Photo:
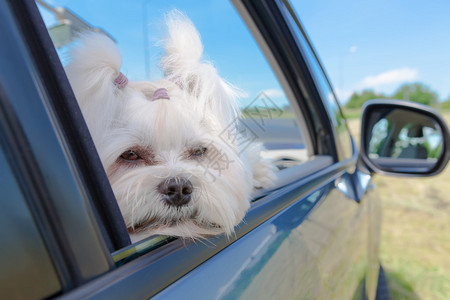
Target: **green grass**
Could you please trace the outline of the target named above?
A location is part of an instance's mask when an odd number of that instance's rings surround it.
[[[362,110],[359,108],[357,109],[343,109],[343,113],[347,120],[354,119],[360,119],[361,117]]]
[[[388,282],[391,298],[395,300],[416,300],[420,299],[418,295],[414,292],[413,286],[405,280],[402,273],[397,272],[394,271],[390,272],[386,272],[386,275]]]
[[[269,109],[261,109],[249,108],[251,109],[246,108],[246,109],[241,110],[241,118],[245,119],[248,118],[255,118],[276,119],[291,119],[295,118],[294,112],[293,111],[283,110],[277,108]]]

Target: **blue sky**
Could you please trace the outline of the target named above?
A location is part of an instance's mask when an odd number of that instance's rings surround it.
[[[346,101],[352,92],[368,88],[390,95],[401,83],[421,81],[439,94],[440,99],[447,99],[450,95],[450,19],[448,15],[450,8],[450,1],[386,0],[371,1],[329,0],[303,1],[291,0],[325,67],[342,102]],[[158,79],[161,75],[156,65],[162,50],[156,46],[161,37],[163,14],[171,8],[178,8],[191,18],[202,36],[205,48],[205,56],[212,61],[223,77],[238,86],[249,94],[248,102],[263,90],[279,101],[283,101],[280,87],[255,43],[231,4],[225,1],[169,1],[149,0],[145,1],[67,0],[48,0],[53,6],[64,6],[69,8],[89,23],[106,31],[115,38],[124,57],[123,70],[131,80]],[[41,10],[47,25],[55,24],[55,20],[47,11]],[[145,35],[149,46],[145,52]],[[150,64],[146,64],[146,54],[150,60]]]
[[[446,0],[421,1],[417,0],[380,0],[374,1],[323,0],[319,1],[293,1],[292,3],[303,22],[339,94],[345,99],[352,91],[367,88],[390,94],[402,83],[418,81],[422,82],[438,93],[440,99],[447,99],[450,95],[450,1]]]

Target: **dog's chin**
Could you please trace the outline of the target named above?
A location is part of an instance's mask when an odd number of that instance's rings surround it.
[[[127,228],[134,242],[153,235],[166,235],[191,239],[202,239],[208,236],[224,233],[229,236],[234,230],[233,224],[219,224],[216,220],[210,219],[206,216],[201,214],[195,204],[189,204],[189,205],[177,207],[173,207],[169,205],[165,205],[172,213],[167,215],[159,216],[153,216],[141,219],[137,221],[132,225]]]
[[[224,229],[223,226],[208,220],[201,220],[193,218],[189,219],[159,220],[154,218],[138,224],[132,228],[128,228],[132,242],[136,242],[148,237],[155,235],[163,235],[179,237],[196,240],[206,238],[209,236],[220,234],[229,231]],[[226,234],[230,236],[230,233]]]
[[[207,224],[210,222],[202,222],[197,220],[198,216],[198,210],[194,209],[190,214],[182,213],[183,210],[186,210],[186,208],[180,207],[173,208],[178,211],[180,215],[176,215],[171,217],[152,217],[138,221],[137,223],[130,227],[128,227],[128,232],[133,233],[148,232],[157,230],[161,228],[171,227],[175,227],[181,224],[191,221],[195,224],[197,224],[202,227],[200,224]],[[203,226],[204,227],[208,226]]]

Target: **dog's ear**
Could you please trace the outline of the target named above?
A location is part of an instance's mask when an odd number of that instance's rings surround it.
[[[236,100],[241,93],[234,87],[219,76],[212,64],[201,60],[203,50],[203,46],[198,32],[190,20],[179,11],[173,10],[166,15],[166,22],[168,31],[167,36],[163,43],[165,51],[165,55],[161,58],[161,66],[164,72],[165,77],[173,82],[196,98],[198,102],[198,106],[205,110],[205,113],[212,113],[217,116],[223,127],[226,127],[237,118],[239,112]]]
[[[127,81],[126,77],[120,72],[122,58],[118,48],[114,42],[104,34],[92,32],[88,32],[80,35],[80,37],[69,53],[71,60],[65,69],[71,85],[92,135],[100,134],[111,122],[114,118],[121,105],[121,94],[125,88]]]

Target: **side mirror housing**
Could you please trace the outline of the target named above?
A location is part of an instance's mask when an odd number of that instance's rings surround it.
[[[438,112],[427,106],[408,101],[388,99],[368,100],[363,107],[361,126],[361,159],[369,171],[387,175],[406,176],[431,176],[440,173],[445,167],[450,157],[450,140],[448,127]]]

